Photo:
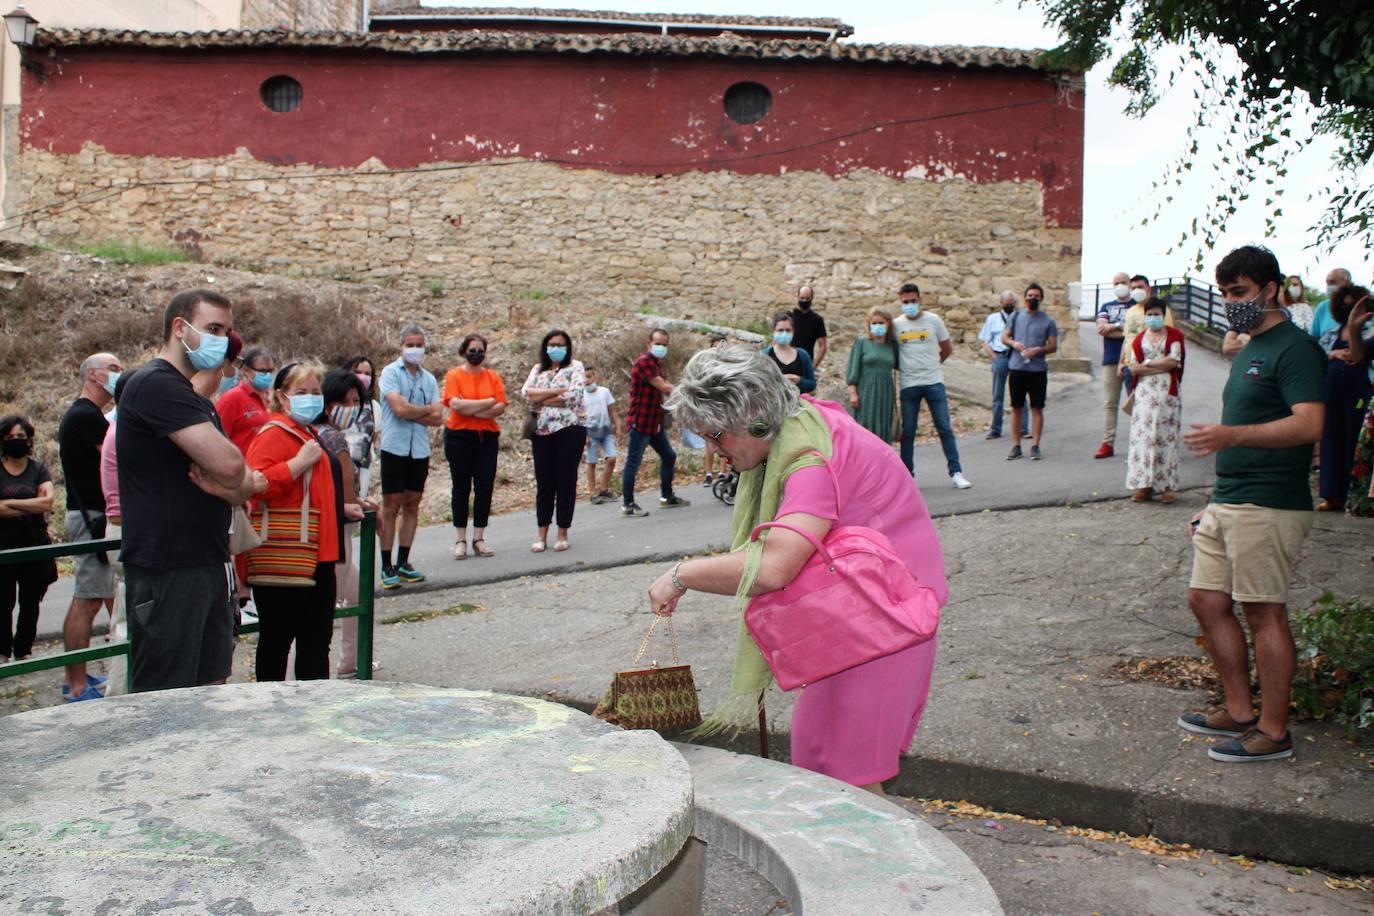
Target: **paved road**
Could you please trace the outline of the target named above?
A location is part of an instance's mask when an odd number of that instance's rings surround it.
[[[660,511],[652,507],[655,482],[649,481],[644,497],[651,516],[641,519],[621,519],[617,504],[579,505],[572,530],[572,549],[565,553],[531,554],[528,549],[535,533],[532,513],[525,511],[495,518],[488,530],[488,543],[497,556],[457,562],[451,559],[452,529],[446,525],[422,528],[412,553],[413,562],[431,581],[404,590],[484,583],[560,569],[600,569],[648,559],[663,560],[726,543],[730,510],[697,485],[681,490],[693,503],[685,509]],[[987,441],[980,435],[963,437],[959,444],[964,473],[975,486],[963,492],[950,487],[939,443],[922,444],[916,454],[916,477],[932,515],[939,516],[1117,498],[1124,494],[1124,457],[1129,419],[1124,414],[1118,434],[1118,458],[1098,461],[1091,458],[1101,438],[1102,415],[1101,366],[1095,366],[1092,381],[1068,389],[1053,397],[1047,409],[1042,462],[1006,462],[1010,438]],[[1220,394],[1229,362],[1197,346],[1191,350],[1184,390],[1184,423],[1215,422],[1220,414]],[[71,591],[71,579],[65,578],[54,584],[44,603],[39,629],[41,635],[59,634]],[[1182,466],[1183,489],[1210,485],[1213,479],[1212,460],[1195,460],[1185,454]],[[1084,356],[1100,361],[1100,339],[1090,323],[1080,326]]]

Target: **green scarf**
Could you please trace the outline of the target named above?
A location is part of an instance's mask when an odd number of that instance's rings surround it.
[[[833,456],[833,443],[830,431],[819,411],[811,404],[803,401],[800,412],[786,421],[772,443],[766,462],[740,474],[732,520],[731,551],[745,551],[745,563],[734,604],[739,624],[730,693],[691,735],[695,737],[729,732],[735,735],[756,718],[760,695],[772,682],[771,673],[763,656],[747,630],[744,614],[759,573],[767,530],[752,544],[749,537],[757,525],[774,520],[782,498],[784,483],[791,474],[805,467],[821,465],[820,459],[806,452],[817,451],[828,459]]]

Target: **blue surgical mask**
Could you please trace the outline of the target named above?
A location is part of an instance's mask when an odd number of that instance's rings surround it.
[[[1165,324],[1164,316],[1155,314],[1157,315],[1146,315],[1144,318],[1144,323],[1146,327],[1152,330],[1159,330],[1163,328]]]
[[[290,396],[290,410],[289,414],[292,419],[302,424],[308,424],[313,423],[323,410],[324,400],[322,394],[303,394]]]
[[[887,325],[883,323],[870,323],[869,328],[871,336],[880,338],[886,335]]]
[[[667,345],[661,344],[651,344],[649,353],[657,359],[662,359],[666,357],[668,353],[668,349]]]
[[[187,346],[183,338],[182,342],[192,366],[198,371],[208,370],[220,367],[223,363],[227,354],[229,343],[227,336],[206,335],[188,321],[185,325],[197,331],[200,340],[197,348],[193,350]]]
[[[218,389],[218,393],[223,394],[233,389],[237,385],[238,381],[236,376],[230,377],[222,377],[219,383]]]
[[[271,388],[274,379],[275,373],[271,371],[255,371],[250,381],[251,386],[258,391],[265,391]]]
[[[774,331],[772,336],[775,344],[785,346],[790,345],[793,339],[793,333],[789,331]]]
[[[921,307],[920,302],[904,302],[901,306],[902,311],[905,316],[909,318],[914,318],[919,314]]]
[[[553,363],[561,365],[568,355],[568,349],[564,346],[548,346],[546,349],[546,354]]]
[[[113,396],[116,385],[121,373],[118,371],[110,370],[107,379],[103,386],[104,390],[112,396]]]

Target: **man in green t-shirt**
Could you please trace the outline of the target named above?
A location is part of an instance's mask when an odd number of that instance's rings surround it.
[[[1232,330],[1250,335],[1250,342],[1236,355],[1224,390],[1221,424],[1194,425],[1183,438],[1197,457],[1216,454],[1216,485],[1212,502],[1192,520],[1194,559],[1189,595],[1190,606],[1202,627],[1225,693],[1225,706],[1205,713],[1186,713],[1177,720],[1182,728],[1200,734],[1229,736],[1233,739],[1209,748],[1209,757],[1222,761],[1270,760],[1292,756],[1292,740],[1287,728],[1291,685],[1297,656],[1285,605],[1293,566],[1314,518],[1308,473],[1314,445],[1322,432],[1325,358],[1319,346],[1285,317],[1277,298],[1285,278],[1273,253],[1263,247],[1247,246],[1232,251],[1218,264],[1216,275]],[[1254,714],[1246,639],[1233,608],[1238,602],[1253,634],[1262,702],[1260,716]]]

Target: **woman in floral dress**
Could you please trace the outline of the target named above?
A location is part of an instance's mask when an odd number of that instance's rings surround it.
[[[1179,453],[1181,442],[1181,406],[1180,387],[1185,356],[1184,336],[1180,331],[1165,326],[1166,303],[1154,298],[1145,305],[1145,329],[1129,343],[1135,359],[1129,369],[1135,377],[1134,395],[1126,485],[1135,501],[1146,501],[1159,490],[1162,502],[1173,503],[1179,483]]]

